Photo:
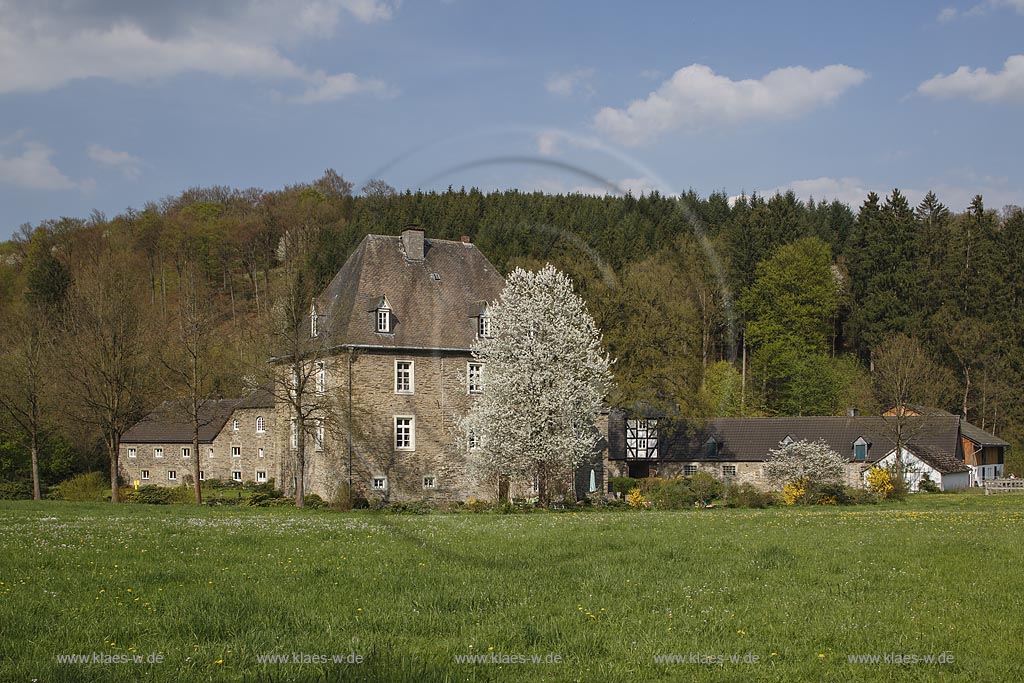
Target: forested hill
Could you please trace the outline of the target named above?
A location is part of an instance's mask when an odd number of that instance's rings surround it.
[[[792,193],[731,199],[726,194],[623,197],[459,190],[399,193],[377,180],[358,191],[330,170],[321,179],[275,191],[198,188],[114,217],[62,218],[23,228],[16,238],[0,246],[0,314],[9,317],[25,310],[59,310],[60,300],[99,252],[110,259],[106,276],[134,283],[153,329],[172,329],[184,254],[199,263],[218,309],[219,343],[217,389],[225,395],[242,391],[242,376],[267,357],[265,327],[284,286],[281,263],[295,256],[282,247],[284,236],[303,234],[301,275],[313,290],[327,282],[366,233],[396,234],[407,224],[419,224],[431,238],[470,238],[501,271],[552,263],[572,275],[603,331],[617,381],[615,404],[641,403],[694,415],[841,414],[849,406],[871,414],[894,398],[870,371],[881,357],[890,365],[895,353],[920,352],[925,382],[904,396],[930,401],[1020,445],[1024,434],[1024,413],[1018,393],[1024,382],[1024,213],[1014,206],[992,211],[979,196],[969,207],[946,207],[931,193],[916,207],[895,189],[887,197],[868,195],[861,206],[798,200]],[[50,422],[53,441],[74,452],[96,436],[58,415]],[[18,430],[9,422],[0,461],[0,478],[17,466]],[[141,411],[173,392],[173,383],[154,381]]]

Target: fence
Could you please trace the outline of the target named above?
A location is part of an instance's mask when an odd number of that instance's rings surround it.
[[[1000,493],[1024,493],[1024,479],[991,479],[984,482],[985,495]]]

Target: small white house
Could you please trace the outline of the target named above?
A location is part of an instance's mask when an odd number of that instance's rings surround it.
[[[927,477],[943,491],[948,491],[967,488],[971,485],[971,468],[962,461],[944,454],[918,447],[913,450],[903,447],[902,452],[905,479],[911,492],[918,492],[920,483]],[[896,460],[896,449],[894,449],[875,463],[876,466],[884,468],[894,465]],[[869,468],[865,468],[863,475],[865,482]]]

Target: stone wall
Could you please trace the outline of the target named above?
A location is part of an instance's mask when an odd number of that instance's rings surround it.
[[[276,436],[278,420],[273,408],[236,410],[212,443],[200,443],[200,468],[206,480],[218,479],[230,482],[233,472],[241,472],[243,482],[256,482],[258,472],[266,472],[267,478],[280,481],[280,459]],[[120,449],[120,464],[123,477],[127,484],[174,486],[192,483],[195,454],[190,443],[135,443],[123,442]],[[266,428],[264,433],[256,433],[256,416],[264,416]],[[232,447],[239,447],[239,457],[232,457]],[[156,449],[162,449],[164,457],[156,457]],[[168,477],[170,471],[176,472],[176,479],[172,480]],[[184,457],[181,451],[189,448],[189,457]],[[148,479],[143,478],[143,470],[148,471]],[[235,420],[238,420],[238,430],[233,429]],[[136,457],[129,457],[133,448]],[[260,458],[260,447],[264,452]]]
[[[685,476],[686,466],[695,466],[697,471],[707,473],[722,481],[728,479],[739,484],[750,483],[764,490],[776,488],[763,476],[764,461],[695,461],[651,462],[650,471],[652,477],[672,478]],[[843,481],[845,485],[856,488],[863,488],[864,484],[861,473],[864,463],[848,462]],[[605,465],[609,477],[627,477],[627,463],[622,460],[608,461],[606,458]],[[731,476],[724,474],[723,466],[735,466],[736,474]]]

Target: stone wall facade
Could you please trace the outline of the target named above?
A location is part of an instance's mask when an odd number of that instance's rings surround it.
[[[728,481],[740,484],[749,483],[763,490],[771,490],[777,488],[764,475],[764,461],[712,461],[651,461],[650,466],[650,477],[673,478],[687,476],[696,472],[705,472],[724,482]],[[846,467],[842,483],[853,488],[864,488],[862,473],[865,463],[849,462]],[[605,460],[605,466],[609,477],[628,477],[627,461],[622,460]]]
[[[279,420],[273,408],[235,409],[223,428],[213,441],[199,443],[200,453],[194,454],[191,442],[140,443],[122,442],[120,449],[120,467],[123,479],[130,485],[176,486],[193,483],[194,458],[199,457],[202,480],[211,480],[255,482],[280,478],[280,452],[276,436]],[[263,417],[264,432],[256,432],[256,417]]]

